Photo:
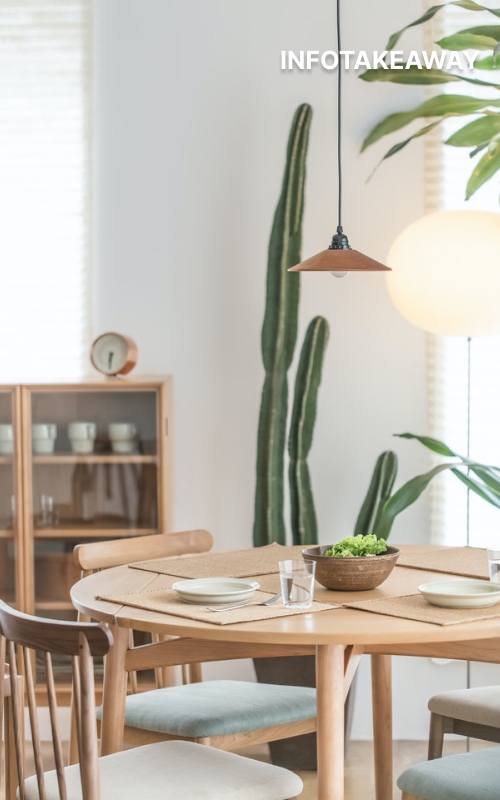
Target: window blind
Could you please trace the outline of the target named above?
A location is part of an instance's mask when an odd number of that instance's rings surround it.
[[[442,439],[454,449],[465,454],[467,447],[467,342],[463,338],[427,336],[427,373],[429,408],[429,434]],[[498,180],[493,179],[468,201],[464,200],[465,186],[474,163],[469,157],[467,148],[454,148],[442,144],[450,133],[468,122],[469,118],[452,118],[444,122],[426,142],[425,162],[426,210],[430,212],[441,209],[477,209],[499,211],[498,197],[499,191]],[[491,464],[500,464],[500,426],[499,422],[500,394],[500,337],[478,337],[471,341],[471,382],[470,451],[473,458]],[[464,486],[452,475],[443,475],[431,484],[431,539],[437,543],[459,545],[466,542],[467,494]],[[500,533],[500,512],[472,493],[470,497],[470,540],[472,545],[481,546],[499,542]],[[428,50],[441,37],[463,28],[495,23],[494,17],[486,12],[469,13],[456,7],[449,6],[435,17],[429,29]],[[492,96],[496,90],[456,83],[439,86],[439,92]]]
[[[90,0],[1,0],[0,10],[0,268],[2,277],[0,299],[0,381],[78,377],[82,372],[88,337],[89,311],[89,96],[91,15]]]

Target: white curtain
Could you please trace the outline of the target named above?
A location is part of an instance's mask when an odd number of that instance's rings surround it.
[[[462,338],[429,336],[427,366],[429,406],[429,434],[446,441],[455,450],[465,454],[467,445],[467,342]],[[474,163],[468,156],[469,149],[444,146],[443,142],[451,132],[470,120],[464,118],[450,118],[426,144],[426,195],[427,210],[468,208],[499,211],[499,179],[494,178],[466,203],[464,198],[465,186]],[[471,456],[486,463],[500,465],[500,337],[481,337],[471,340],[471,412],[470,445]],[[431,483],[431,534],[434,542],[452,545],[464,545],[466,538],[466,489],[457,479],[447,475]],[[470,544],[481,546],[500,542],[500,511],[471,494],[470,499]],[[444,35],[463,28],[495,23],[495,18],[487,13],[470,13],[455,7],[449,7],[434,18],[427,47]],[[475,96],[493,96],[496,90],[464,84],[453,83],[438,87],[440,92],[459,93]],[[490,79],[497,80],[498,73],[487,73]]]
[[[0,381],[78,377],[83,371],[88,343],[89,301],[89,88],[91,54],[91,0],[0,0]]]

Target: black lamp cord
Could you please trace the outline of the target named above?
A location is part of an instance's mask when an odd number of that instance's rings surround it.
[[[341,50],[341,28],[340,5],[340,0],[336,0],[337,26],[337,44],[338,62],[337,85],[337,156],[338,178],[338,225],[341,229],[342,221],[342,141],[341,137],[342,127],[341,113],[342,95],[342,75],[341,58],[340,54]]]

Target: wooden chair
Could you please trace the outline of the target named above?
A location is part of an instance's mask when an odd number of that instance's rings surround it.
[[[156,642],[157,658],[155,669],[157,684],[155,689],[140,693],[136,673],[148,668],[141,663],[141,656],[146,647],[134,647],[131,640],[126,661],[127,673],[134,676],[128,683],[130,693],[126,699],[124,741],[127,746],[180,738],[229,750],[301,735],[316,731],[316,696],[314,688],[285,686],[239,681],[202,681],[201,661],[220,661],[266,655],[275,656],[303,654],[303,648],[292,652],[287,648],[263,645],[255,646],[232,643],[202,642],[186,638],[171,638],[162,642]],[[205,530],[180,533],[156,535],[126,540],[101,542],[79,545],[75,548],[75,557],[84,573],[141,560],[178,555],[182,552],[197,552],[209,549],[213,540]],[[180,686],[169,686],[158,681],[164,671],[177,665],[189,667],[190,683]]]
[[[500,743],[500,686],[487,686],[476,688],[453,690],[433,696],[429,701],[428,705],[431,712],[428,759],[440,758],[443,753],[444,736],[447,732],[491,742]]]
[[[286,800],[302,793],[302,783],[298,777],[287,770],[189,742],[162,742],[99,758],[96,726],[93,657],[105,655],[113,642],[108,626],[92,623],[62,622],[29,616],[14,609],[0,601],[0,633],[2,637],[0,674],[5,674],[5,653],[8,661],[11,689],[7,704],[12,713],[18,800],[135,800],[140,797],[154,800],[183,796],[187,798],[203,797],[209,800],[236,796],[242,800]],[[78,738],[79,764],[67,766],[64,762],[51,655],[71,656],[74,682],[74,701]],[[38,719],[32,663],[33,651],[43,653],[55,768],[51,771],[45,772],[38,727]],[[27,777],[23,729],[24,701],[18,690],[20,670],[24,670],[35,770],[35,775]],[[7,794],[7,800],[14,800],[16,792]]]

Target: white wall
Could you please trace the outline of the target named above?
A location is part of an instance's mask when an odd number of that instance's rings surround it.
[[[280,49],[326,49],[334,47],[335,20],[333,0],[208,0],[96,0],[95,123],[95,240],[94,333],[110,328],[125,331],[139,342],[141,373],[172,373],[175,381],[175,528],[204,526],[215,532],[218,548],[251,545],[256,427],[262,377],[259,338],[263,310],[267,239],[281,180],[288,127],[296,105],[305,100],[315,107],[308,170],[304,255],[325,248],[336,224],[335,111],[335,78],[329,74],[283,74],[279,68]],[[391,306],[381,276],[352,276],[343,281],[312,274],[303,279],[301,325],[320,312],[330,320],[332,333],[321,390],[317,428],[311,463],[322,542],[349,534],[377,454],[391,446],[401,455],[402,479],[426,467],[426,456],[413,445],[391,441],[393,431],[425,431],[424,335],[407,325]],[[358,148],[366,131],[384,114],[412,103],[402,88],[367,85],[350,72],[345,90],[345,225],[353,246],[383,261],[394,235],[423,211],[422,148],[417,143],[384,167],[370,183],[364,182],[383,148],[359,158]],[[438,668],[429,662],[396,663],[396,734],[402,738],[426,737],[425,701],[432,688],[458,686],[464,674],[461,664]],[[344,46],[352,49],[382,47],[389,32],[421,13],[421,0],[384,0],[376,5],[359,0],[344,3]],[[393,537],[401,542],[427,539],[427,507],[422,501],[398,521]],[[370,736],[369,693],[365,674],[360,690],[355,722],[355,736]]]

